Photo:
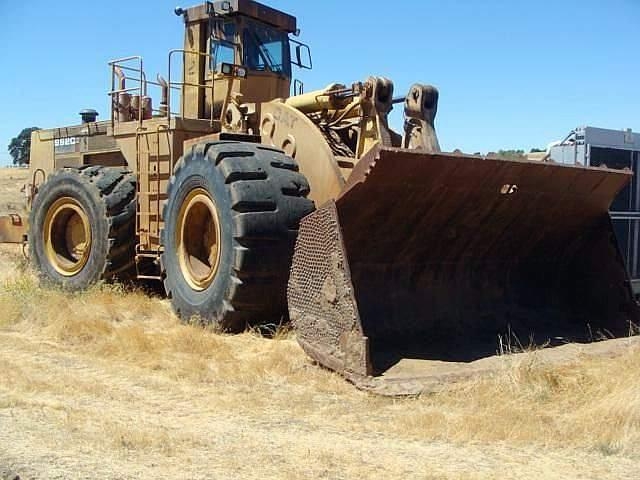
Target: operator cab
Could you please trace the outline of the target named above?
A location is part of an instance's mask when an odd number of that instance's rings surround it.
[[[238,22],[228,18],[224,19],[216,18],[213,22],[211,41],[211,70],[217,73],[221,72],[221,63],[241,64],[253,73],[258,72],[267,72],[285,79],[291,79],[291,63],[288,33],[250,19],[245,19],[241,24],[242,32],[237,32],[236,26]],[[239,48],[240,44],[244,48]]]
[[[183,16],[185,24],[184,65],[184,78],[182,116],[189,118],[200,118],[219,117],[229,90],[241,103],[259,103],[290,96],[292,77],[292,64],[304,68],[312,68],[309,47],[290,38],[290,34],[298,34],[295,17],[251,0],[211,1],[188,9],[176,9],[176,14]],[[223,65],[233,65],[243,69],[246,78],[231,78],[223,69]]]

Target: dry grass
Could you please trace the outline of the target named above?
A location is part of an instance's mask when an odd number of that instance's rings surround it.
[[[289,400],[287,408],[302,416],[339,418],[352,429],[364,432],[384,432],[407,439],[455,442],[515,442],[545,446],[572,446],[634,456],[640,454],[640,350],[631,350],[614,360],[605,358],[586,359],[578,363],[552,367],[544,366],[533,354],[489,377],[445,388],[442,392],[414,399],[392,400],[357,393],[337,376],[309,364],[289,334],[277,335],[275,339],[265,339],[252,332],[236,336],[225,336],[197,326],[181,324],[173,314],[167,301],[115,285],[98,285],[85,292],[73,293],[54,288],[41,288],[32,274],[25,270],[0,288],[0,307],[3,311],[2,328],[60,344],[72,351],[149,370],[178,381],[223,385],[231,392],[245,391],[244,387],[253,387],[260,392],[252,401],[250,409],[268,404],[264,394],[282,387],[297,389],[301,397]],[[238,399],[232,397],[222,400],[227,404],[236,403]],[[348,410],[342,411],[346,402]]]
[[[0,297],[0,366],[0,418],[0,443],[9,430],[25,438],[25,447],[8,450],[24,465],[42,473],[41,459],[54,452],[74,467],[60,466],[61,476],[39,473],[42,478],[73,478],[68,472],[91,472],[96,462],[120,472],[118,465],[128,465],[130,478],[184,478],[184,468],[193,468],[192,478],[207,478],[206,471],[239,478],[409,478],[421,467],[419,478],[497,478],[521,478],[526,472],[548,478],[575,478],[580,471],[589,478],[633,478],[640,461],[640,350],[632,348],[617,358],[588,358],[563,366],[546,366],[535,353],[510,363],[492,375],[444,388],[440,393],[407,399],[387,399],[360,392],[336,375],[311,364],[298,347],[291,333],[279,330],[272,340],[251,332],[236,336],[220,335],[205,328],[180,323],[165,300],[115,285],[98,285],[85,292],[73,293],[39,284],[16,249],[2,249],[0,257]],[[95,478],[121,478],[103,472]]]
[[[396,425],[398,434],[440,440],[459,442],[481,441],[486,442],[506,441],[510,443],[560,447],[571,446],[617,453],[638,457],[640,436],[640,352],[635,350],[615,359],[590,359],[564,366],[547,367],[540,364],[535,357],[529,358],[490,377],[450,388],[442,393],[417,399],[410,415],[400,415]]]
[[[152,297],[140,291],[125,291],[123,286],[99,284],[84,292],[70,292],[52,287],[40,288],[34,275],[26,273],[14,280],[6,281],[0,292],[0,307],[6,313],[2,320],[2,327],[37,337],[47,338],[80,352],[134,364],[155,371],[161,371],[174,378],[207,382],[243,378],[247,383],[272,374],[287,375],[289,367],[286,350],[275,349],[254,333],[247,333],[237,338],[228,337],[199,326],[181,324],[173,314],[167,301]],[[252,364],[254,368],[238,371],[234,343],[243,353],[243,364]]]
[[[0,168],[0,215],[12,212],[24,212],[24,196],[20,193],[20,189],[29,181],[29,170],[25,168]]]

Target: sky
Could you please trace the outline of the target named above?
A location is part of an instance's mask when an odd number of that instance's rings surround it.
[[[394,80],[396,96],[406,93],[413,82],[434,84],[441,91],[436,127],[443,150],[460,149],[467,153],[515,149],[544,148],[549,142],[563,138],[573,128],[583,125],[640,131],[640,0],[481,0],[337,1],[263,0],[271,6],[297,16],[301,40],[311,46],[314,70],[294,72],[308,91],[336,82],[349,85],[375,74]],[[44,128],[79,124],[78,112],[85,108],[96,108],[103,119],[108,118],[109,59],[142,54],[148,75],[167,74],[167,51],[183,46],[183,22],[173,12],[177,0],[116,0],[102,1],[0,0],[0,66],[0,165],[11,162],[6,146],[24,127],[36,126]],[[402,129],[402,112],[396,107],[391,118],[392,127]]]

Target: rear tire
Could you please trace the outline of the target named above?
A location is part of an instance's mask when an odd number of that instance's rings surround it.
[[[195,316],[226,331],[241,331],[249,325],[271,323],[278,324],[286,314],[286,287],[300,219],[314,210],[313,202],[305,198],[309,191],[309,186],[294,160],[279,150],[261,145],[239,142],[213,142],[194,146],[178,163],[168,189],[168,199],[163,212],[164,224],[163,238],[164,252],[161,258],[165,289],[176,312],[186,321]]]
[[[66,168],[53,173],[41,187],[34,200],[30,214],[29,249],[31,259],[43,280],[72,289],[83,289],[100,280],[128,279],[135,274],[135,216],[136,184],[135,176],[124,168],[92,166],[78,169]]]

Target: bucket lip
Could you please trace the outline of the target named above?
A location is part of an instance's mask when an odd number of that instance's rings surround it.
[[[551,160],[545,161],[526,159],[505,158],[493,153],[482,155],[470,154],[459,151],[425,152],[419,150],[376,145],[367,154],[363,159],[367,157],[371,154],[379,158],[390,153],[399,154],[407,154],[411,156],[416,156],[454,158],[464,158],[472,160],[498,161],[499,162],[533,165],[542,167],[547,166],[552,166],[571,169],[616,173],[621,175],[632,176],[633,174],[632,170],[628,168],[620,169],[615,169],[604,166],[588,166],[577,164],[569,164],[556,162]]]
[[[403,157],[415,161],[421,157],[427,161],[431,159],[445,160],[465,160],[477,162],[488,162],[492,163],[517,165],[540,169],[554,168],[577,172],[584,172],[588,175],[596,175],[609,174],[617,176],[620,190],[630,181],[633,176],[632,170],[628,168],[622,169],[614,169],[604,166],[587,166],[576,164],[567,164],[550,161],[541,161],[526,159],[507,159],[496,154],[480,155],[469,154],[458,151],[448,152],[425,152],[420,150],[386,146],[376,144],[357,162],[340,193],[334,200],[338,203],[356,186],[367,181],[368,176],[375,175],[376,163],[388,161],[401,162]]]
[[[640,336],[632,336],[588,343],[568,343],[564,345],[545,348],[531,351],[486,357],[470,362],[451,362],[433,361],[428,372],[425,367],[425,373],[411,376],[388,375],[388,371],[376,376],[364,376],[352,372],[336,370],[348,381],[361,390],[384,396],[396,397],[401,396],[415,396],[438,393],[451,388],[466,381],[486,379],[506,370],[517,368],[525,362],[534,362],[544,368],[567,365],[586,358],[616,358],[640,347]],[[437,373],[432,372],[436,368],[440,369]]]

